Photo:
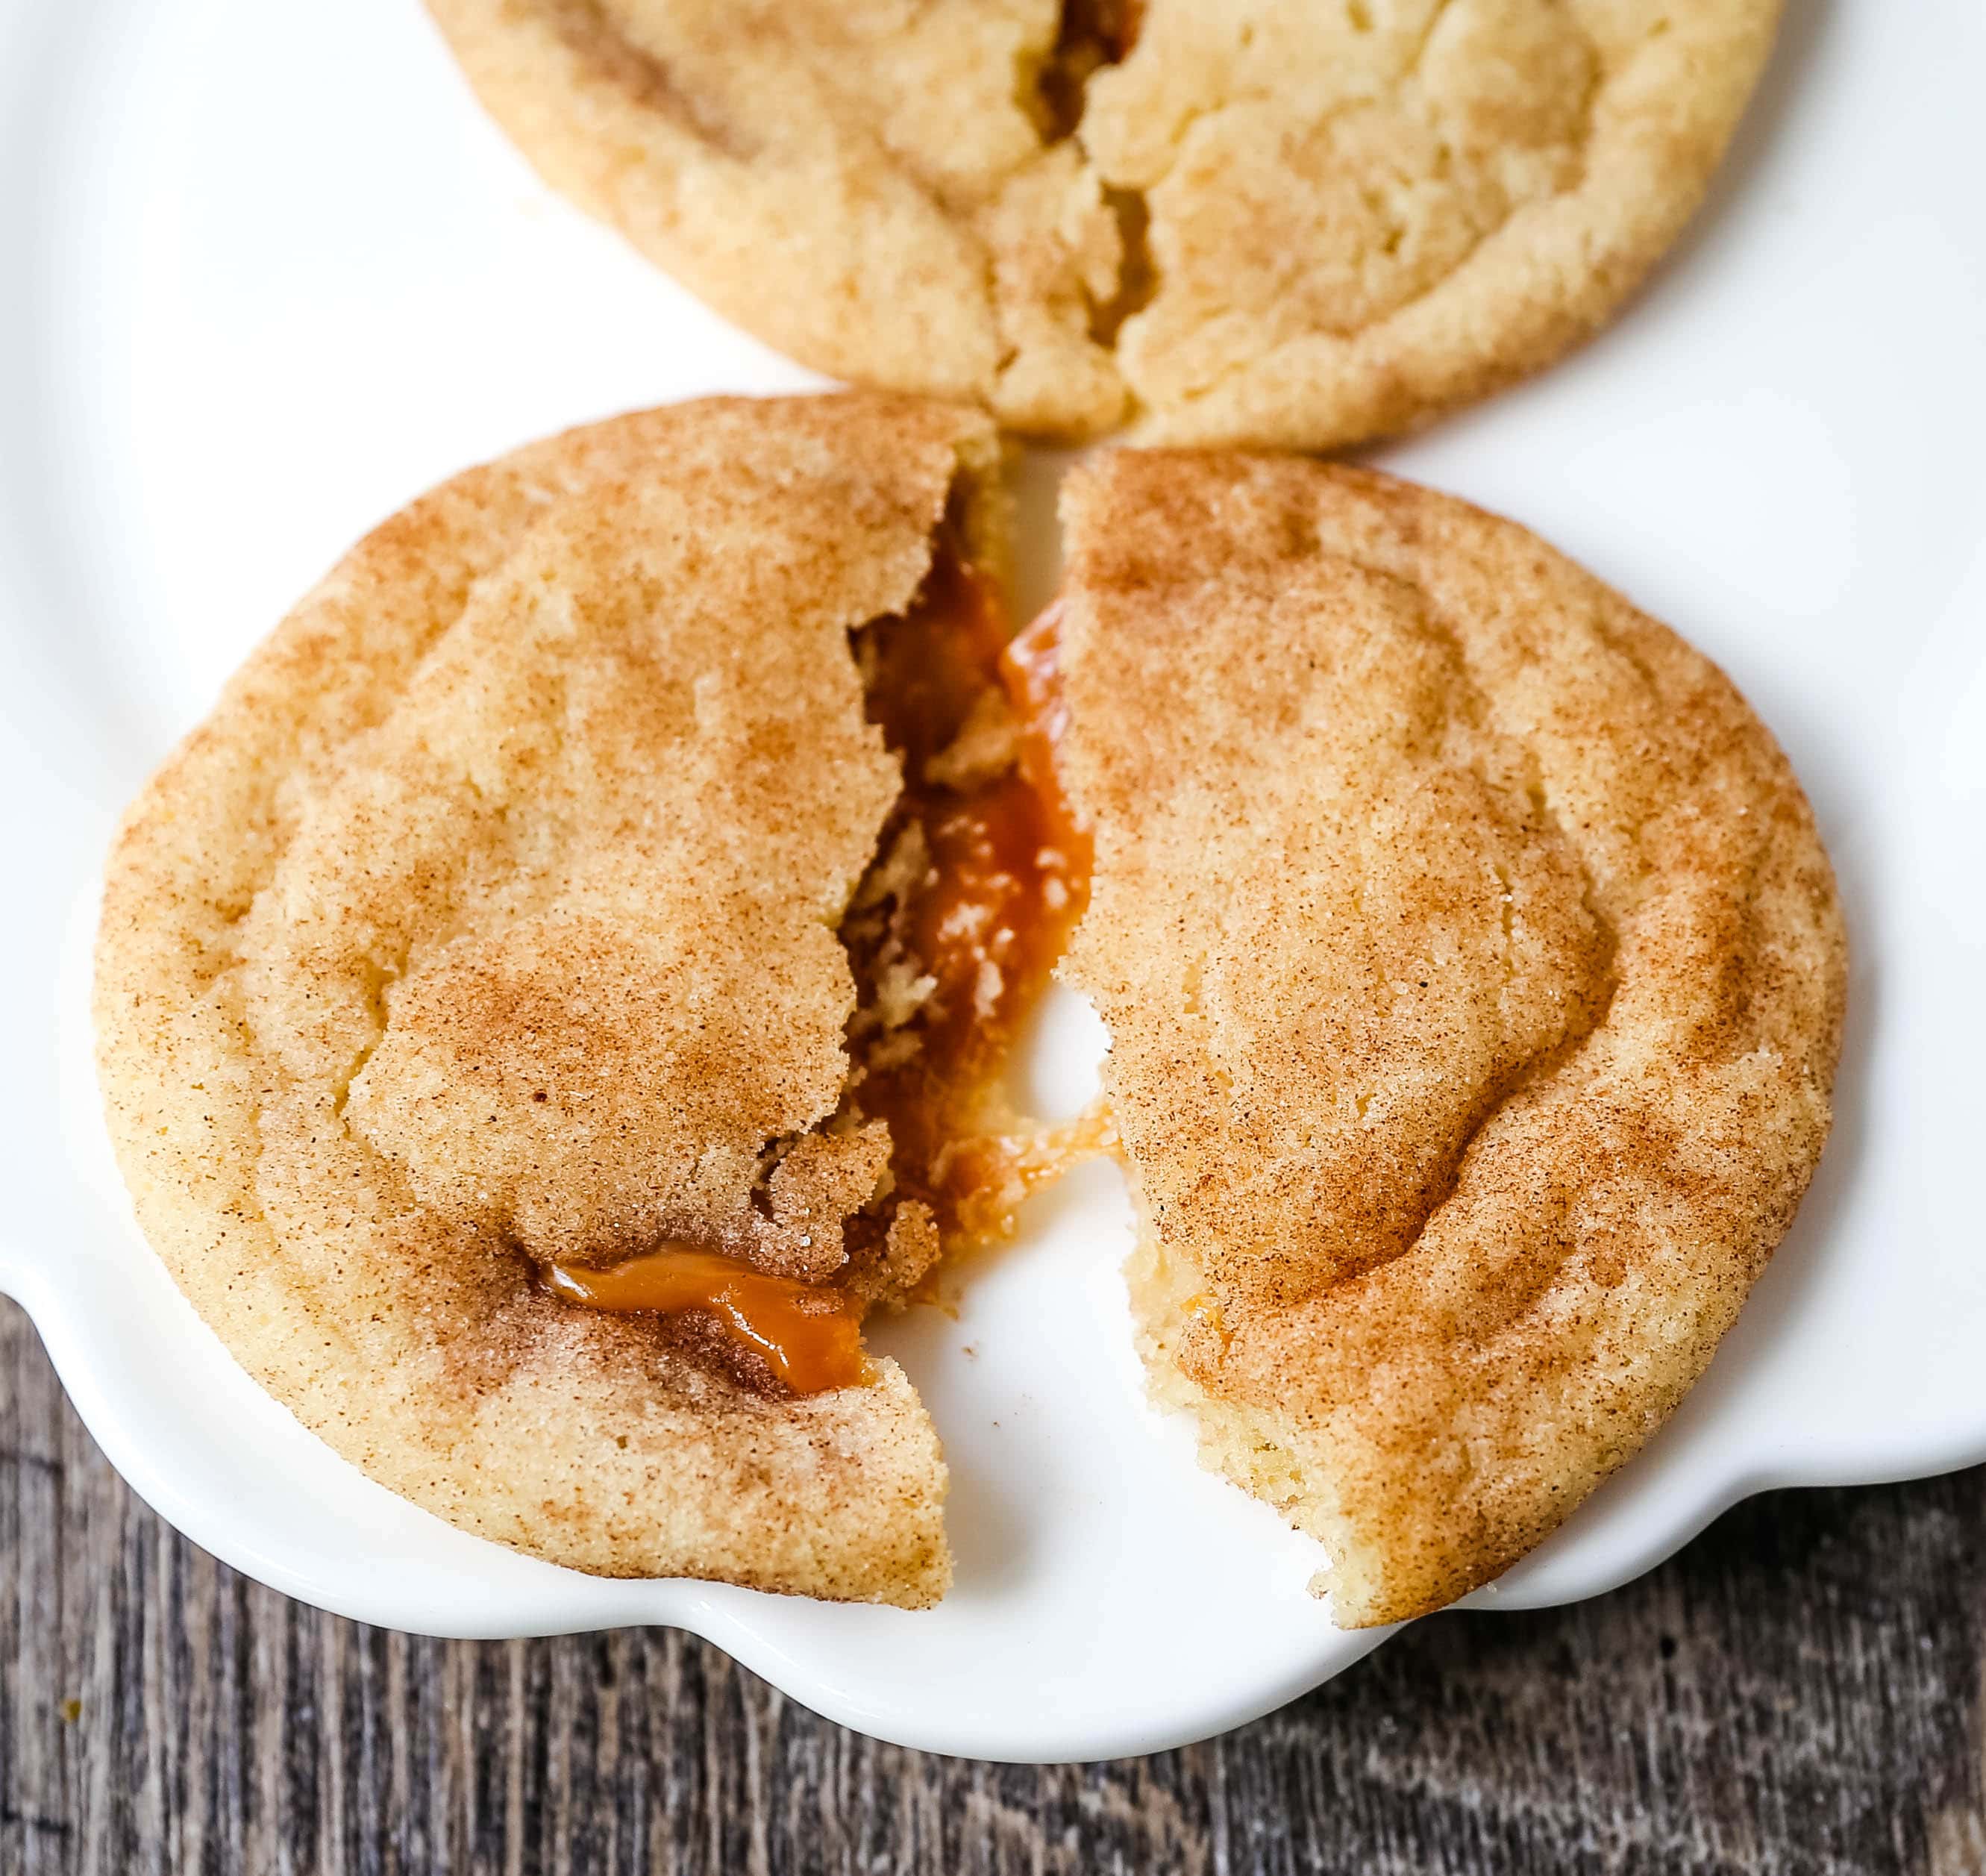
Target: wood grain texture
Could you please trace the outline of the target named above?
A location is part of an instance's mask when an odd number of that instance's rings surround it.
[[[1436,1618],[1317,1693],[1218,1742],[1140,1761],[1040,1770],[944,1760],[880,1746],[810,1716],[698,1641],[661,1630],[491,1645],[416,1640],[321,1615],[247,1582],[171,1533],[118,1481],[69,1409],[25,1318],[0,1304],[0,1872],[720,1872],[732,1876],[941,1871],[954,1876],[1152,1876],[1152,1873],[1724,1872],[1928,1871],[1934,1876],[1986,1876],[1978,1679],[1986,1628],[1986,1471],[1901,1487],[1778,1494],[1739,1508],[1661,1570],[1601,1602],[1534,1615]]]

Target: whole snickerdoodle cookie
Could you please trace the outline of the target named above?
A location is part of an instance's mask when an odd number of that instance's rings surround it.
[[[1140,440],[1328,448],[1409,428],[1543,367],[1606,324],[1696,208],[1767,56],[1779,0],[429,0],[484,104],[549,180],[729,318],[804,362],[849,380],[981,402],[1015,429],[1075,437],[1135,422]]]

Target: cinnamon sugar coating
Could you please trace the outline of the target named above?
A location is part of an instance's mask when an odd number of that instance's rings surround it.
[[[1136,423],[1141,440],[1328,448],[1412,426],[1546,365],[1605,325],[1678,234],[1702,198],[1770,50],[1779,0],[428,0],[482,103],[548,181],[728,317],[808,365],[850,380],[981,402],[1012,428],[1074,437]]]
[[[874,1130],[816,1133],[840,1098],[855,985],[835,930],[901,786],[898,765],[867,717],[850,632],[911,600],[950,504],[983,564],[1002,555],[991,424],[968,413],[880,396],[690,404],[592,425],[466,473],[409,506],[360,543],[258,650],[126,814],[108,867],[95,1004],[108,1116],[141,1222],[185,1292],[248,1372],[349,1460],[451,1522],[554,1561],[608,1575],[690,1574],[813,1595],[927,1605],[950,1575],[939,1519],[945,1473],[932,1426],[893,1362],[868,1386],[790,1399],[698,1341],[693,1318],[668,1328],[566,1307],[533,1285],[532,1259],[604,1262],[680,1234],[791,1277],[844,1278],[842,1222],[876,1194],[887,1150]],[[893,1273],[876,1268],[859,1287],[887,1295]]]
[[[1439,1607],[1506,1569],[1644,1441],[1699,1375],[1795,1213],[1826,1137],[1846,988],[1846,941],[1833,876],[1806,802],[1781,751],[1722,673],[1672,633],[1516,525],[1383,475],[1294,460],[1121,451],[1078,470],[1065,486],[1066,781],[1096,835],[1092,903],[1065,968],[1096,1001],[1112,1036],[1106,1077],[1146,1228],[1128,1274],[1155,1393],[1198,1410],[1203,1457],[1325,1542],[1334,1613],[1350,1624],[1387,1623]]]

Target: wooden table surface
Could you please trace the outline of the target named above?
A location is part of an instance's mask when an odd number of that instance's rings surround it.
[[[1008,1768],[882,1747],[810,1715],[698,1640],[660,1630],[485,1645],[416,1639],[327,1617],[248,1582],[176,1536],[122,1486],[71,1413],[25,1318],[0,1303],[0,1872],[677,1872],[1158,1876],[1159,1872],[1809,1871],[1986,1876],[1980,1669],[1986,1634],[1986,1470],[1907,1486],[1776,1494],[1739,1507],[1661,1569],[1607,1598],[1556,1612],[1432,1618],[1283,1713],[1213,1743],[1150,1759],[1081,1767]]]
[[[0,1872],[336,1873],[712,1872],[715,1875],[1170,1876],[1170,1871],[1419,1876],[1493,1872],[1882,1872],[1986,1876],[1981,1669],[1986,1655],[1986,1469],[1909,1486],[1780,1494],[1740,1506],[1661,1568],[1606,1598],[1553,1612],[1433,1618],[1283,1712],[1212,1743],[1135,1762],[1035,1769],[944,1760],[876,1745],[797,1708],[701,1641],[663,1630],[480,1645],[412,1639],[325,1616],[248,1582],[175,1535],[126,1490],[79,1425],[22,1313],[0,1302]],[[1781,49],[1716,195],[1742,190],[1829,8],[1790,9]]]

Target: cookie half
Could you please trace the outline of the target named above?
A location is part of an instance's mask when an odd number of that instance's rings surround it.
[[[1020,430],[1081,437],[1135,421],[1142,440],[1330,448],[1406,429],[1540,369],[1603,326],[1676,236],[1701,199],[1769,52],[1779,0],[940,0],[914,7],[899,0],[429,0],[432,11],[486,106],[549,181],[730,318],[810,366],[857,382],[979,402]]]
[[[903,1298],[954,1234],[981,1230],[1014,1195],[992,1091],[1007,1034],[1046,973],[1060,884],[1042,804],[1021,776],[998,672],[1004,529],[991,423],[970,412],[861,396],[682,406],[578,429],[454,479],[372,533],[284,621],[130,810],[110,857],[96,962],[99,1060],[111,1132],[143,1228],[194,1305],[255,1379],[374,1478],[456,1524],[555,1561],[607,1575],[692,1575],[817,1596],[927,1605],[948,1581],[938,1440],[901,1372],[861,1351],[862,1312]]]
[[[1064,487],[1068,563],[1058,630],[1065,784],[1094,832],[1093,898],[1065,967],[1096,1002],[1112,1038],[1106,1074],[1143,1224],[1127,1274],[1156,1395],[1197,1411],[1203,1459],[1325,1542],[1333,1613],[1348,1625],[1385,1623],[1431,1611],[1492,1578],[1538,1542],[1654,1430],[1698,1376],[1796,1212],[1826,1138],[1845,997],[1846,944],[1833,877],[1803,792],[1772,738],[1715,665],[1523,528],[1408,483],[1302,460],[1122,451],[1077,470]]]

